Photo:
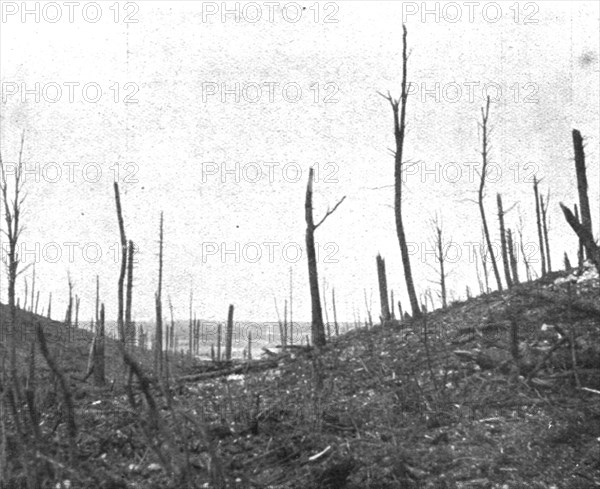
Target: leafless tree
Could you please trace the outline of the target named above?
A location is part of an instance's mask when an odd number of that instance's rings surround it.
[[[125,329],[125,344],[133,347],[135,343],[135,328],[132,328],[132,302],[133,280],[133,274],[134,256],[135,250],[133,241],[129,241],[127,260],[127,282],[126,293],[125,316],[124,331]]]
[[[323,278],[323,308],[325,319],[325,328],[327,335],[327,339],[330,340],[331,338],[331,326],[329,322],[328,312],[327,305],[327,284],[325,278]]]
[[[394,122],[394,131],[396,147],[394,154],[395,159],[394,182],[395,195],[394,200],[394,205],[396,228],[400,249],[408,295],[413,313],[413,317],[417,318],[421,315],[413,280],[402,213],[402,193],[403,169],[404,165],[403,154],[405,138],[406,120],[406,109],[408,97],[407,83],[407,30],[405,25],[403,25],[403,43],[402,58],[403,62],[402,71],[401,94],[400,99],[394,99],[388,91],[387,95],[380,94],[388,100],[392,107]]]
[[[537,179],[534,175],[534,186],[533,184],[535,200],[536,218],[538,237],[539,246],[541,259],[541,272],[542,276],[545,276],[547,271],[546,264],[545,246],[544,245],[542,222],[540,199]]]
[[[305,206],[306,234],[306,243],[308,262],[309,281],[311,298],[312,314],[311,328],[312,344],[316,347],[323,347],[326,343],[320,297],[316,253],[314,235],[319,226],[336,210],[345,199],[345,196],[331,209],[327,211],[321,220],[315,224],[313,216],[313,207],[312,202],[314,173],[314,169],[310,167],[306,193]]]
[[[286,337],[289,341],[290,345],[294,345],[294,337],[293,314],[293,270],[290,266],[290,277],[289,308],[289,336],[286,330]]]
[[[440,219],[437,216],[433,219],[432,219],[430,224],[433,232],[433,236],[430,240],[430,244],[435,251],[435,262],[439,265],[439,269],[435,266],[430,265],[439,275],[439,279],[437,283],[440,288],[439,294],[442,304],[443,309],[447,307],[447,299],[446,282],[447,272],[445,269],[445,259],[443,237],[443,227]]]
[[[580,273],[583,271],[584,253],[584,249],[582,241],[579,238],[579,243],[577,255],[578,259],[578,269]],[[580,222],[579,215],[578,207],[576,203],[574,206],[574,216],[577,221]]]
[[[526,272],[526,276],[527,282],[530,282],[532,279],[531,267],[526,253],[525,252],[523,234],[523,222],[521,213],[519,211],[519,225],[518,229],[519,237],[519,247]]]
[[[229,305],[228,313],[226,334],[225,343],[225,360],[230,362],[232,355],[232,350],[233,330],[233,326],[234,304]]]
[[[159,263],[158,286],[155,296],[156,321],[154,350],[154,369],[157,376],[162,376],[163,370],[163,349],[162,338],[163,334],[162,313],[162,290],[163,268],[163,249],[164,227],[163,213],[161,212],[160,218],[159,241]]]
[[[381,310],[380,319],[381,324],[384,325],[390,321],[391,317],[390,309],[388,299],[387,278],[386,274],[385,261],[382,256],[378,253],[376,257],[376,264],[377,268],[378,280],[380,299]]]
[[[366,324],[368,328],[372,328],[373,326],[372,315],[372,290],[368,300],[367,297],[366,289],[367,288],[363,289],[364,295],[364,300],[367,313],[367,319]]]
[[[118,183],[114,181],[114,189],[118,222],[121,245],[121,262],[120,273],[118,283],[118,306],[117,327],[120,341],[125,341],[124,320],[124,286],[127,264],[127,241],[126,237],[120,197],[120,193]]]
[[[512,287],[512,282],[510,266],[509,259],[509,253],[507,245],[505,225],[504,218],[505,212],[503,209],[502,199],[501,195],[497,192],[497,202],[498,214],[499,226],[501,241],[501,252],[504,271],[506,283],[508,288]]]
[[[586,172],[584,147],[583,146],[583,139],[580,132],[573,128],[572,135],[574,147],[577,182],[579,201],[579,205],[581,216],[581,224],[587,231],[589,235],[593,236],[592,224],[589,201],[587,190],[588,188]]]
[[[507,245],[509,257],[510,266],[512,275],[512,279],[514,284],[519,284],[518,265],[516,258],[513,239],[513,235],[510,227],[507,231]]]
[[[585,248],[587,256],[592,262],[600,274],[600,247],[595,242],[593,237],[585,226],[577,221],[574,215],[567,207],[560,203],[561,208],[568,223],[577,235]]]
[[[335,296],[335,289],[336,288],[332,287],[332,305],[333,311],[334,327],[336,336],[339,336],[339,327],[337,319],[336,303]]]
[[[547,213],[549,202],[550,196],[548,192],[545,200],[540,194],[540,206],[542,217],[542,229],[544,241],[545,253],[547,267],[547,271],[550,272],[552,271],[549,245],[548,226],[548,218]]]
[[[8,258],[2,257],[7,270],[8,282],[8,295],[9,315],[8,322],[10,338],[10,368],[13,379],[16,383],[17,368],[16,363],[16,352],[17,332],[15,294],[16,282],[19,271],[20,258],[17,249],[20,236],[23,229],[20,218],[23,204],[27,194],[24,192],[23,161],[22,157],[26,133],[22,132],[18,160],[14,168],[13,185],[12,193],[9,188],[8,169],[3,161],[0,151],[0,191],[2,195],[2,204],[4,208],[4,217],[7,228],[4,233],[8,240]],[[1,331],[1,339],[3,340],[7,332]]]
[[[503,290],[499,272],[493,250],[486,218],[484,205],[483,201],[485,192],[485,183],[488,161],[490,147],[489,146],[489,130],[488,126],[490,102],[490,98],[488,95],[485,108],[481,108],[482,117],[482,121],[480,125],[482,130],[482,167],[480,175],[480,183],[478,193],[478,202],[483,228],[483,232],[489,257],[492,265],[492,269],[498,286],[498,290]]]

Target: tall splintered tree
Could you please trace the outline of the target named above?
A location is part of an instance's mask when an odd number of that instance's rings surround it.
[[[8,257],[4,259],[7,270],[8,282],[8,294],[9,316],[8,325],[10,329],[10,364],[11,374],[16,383],[16,341],[17,337],[15,291],[20,260],[17,249],[18,242],[22,229],[20,220],[22,205],[26,196],[23,192],[24,183],[23,172],[23,162],[22,158],[23,152],[25,133],[22,132],[18,160],[13,174],[14,185],[11,193],[7,177],[8,169],[4,163],[0,151],[0,191],[2,195],[2,204],[4,208],[5,220],[7,228],[4,233],[8,240]],[[0,339],[4,340],[5,331],[0,331]]]
[[[498,216],[500,233],[501,241],[501,252],[503,264],[506,283],[508,288],[512,287],[512,282],[509,258],[509,252],[507,244],[505,225],[504,218],[505,212],[503,209],[502,199],[500,194],[498,192],[497,196],[497,200]]]
[[[132,307],[133,275],[134,255],[135,249],[133,241],[129,240],[127,263],[127,282],[126,293],[125,316],[124,328],[125,334],[125,343],[133,347],[135,344],[135,327],[132,321]]]
[[[535,200],[536,218],[537,229],[541,260],[541,270],[542,276],[546,275],[546,259],[544,242],[543,235],[542,219],[541,210],[540,199],[538,187],[538,181],[534,175],[534,182],[533,184]]]
[[[316,252],[314,236],[316,230],[340,205],[345,200],[345,196],[330,210],[328,210],[324,216],[319,222],[315,224],[313,214],[313,208],[312,199],[313,191],[314,169],[310,167],[307,186],[305,204],[306,236],[306,243],[307,253],[312,315],[311,326],[311,336],[312,344],[316,347],[320,347],[326,344],[319,288]]]
[[[376,257],[376,261],[380,296],[380,300],[381,310],[380,319],[382,326],[389,322],[391,318],[391,314],[388,300],[387,287],[387,278],[386,274],[385,261],[383,257],[379,253]]]
[[[405,25],[403,25],[403,45],[402,58],[403,62],[402,73],[401,95],[400,99],[394,99],[388,91],[388,95],[383,95],[390,103],[393,111],[394,123],[394,130],[396,149],[394,154],[395,158],[394,185],[395,190],[394,205],[396,228],[401,254],[407,290],[414,318],[420,317],[421,313],[414,285],[402,214],[402,191],[403,153],[405,137],[406,119],[406,108],[408,96],[407,83],[407,30]]]
[[[549,247],[548,226],[548,217],[547,212],[549,203],[550,196],[548,192],[545,201],[543,196],[540,196],[540,206],[542,218],[542,228],[544,240],[545,254],[547,267],[547,271],[550,272],[552,271],[551,263],[551,259]]]
[[[490,97],[488,95],[485,108],[481,108],[482,118],[481,126],[482,130],[482,167],[480,177],[480,183],[478,193],[478,204],[482,221],[484,238],[486,242],[488,252],[499,291],[503,290],[500,275],[494,254],[487,223],[483,201],[484,195],[486,174],[489,154],[489,143],[488,139],[489,131],[488,125],[490,101]]]
[[[162,320],[162,288],[163,266],[163,213],[161,212],[160,218],[159,241],[159,264],[158,287],[155,297],[156,321],[154,348],[154,369],[158,377],[163,374],[163,356],[162,352],[163,344],[162,339],[163,335]]]
[[[114,182],[114,188],[115,198],[121,245],[121,264],[118,285],[118,310],[117,325],[119,340],[123,342],[125,341],[124,321],[124,283],[126,274],[127,262],[127,243],[122,212],[119,187],[117,182]]]
[[[581,217],[581,224],[586,229],[588,234],[593,236],[592,223],[587,188],[588,188],[586,172],[584,147],[583,146],[583,139],[580,132],[575,129],[572,132],[574,148],[577,183]]]
[[[439,273],[439,280],[438,284],[441,288],[439,293],[443,308],[447,308],[447,297],[446,280],[447,274],[445,260],[446,256],[444,252],[443,235],[443,227],[440,219],[436,216],[431,222],[432,232],[433,230],[433,236],[430,244],[435,250],[435,261],[439,264],[439,268],[433,267],[434,270]]]

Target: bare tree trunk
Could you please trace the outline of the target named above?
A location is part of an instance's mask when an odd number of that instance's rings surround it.
[[[290,295],[289,300],[290,298],[289,307],[289,336],[286,331],[286,337],[289,341],[290,345],[294,345],[294,339],[293,316],[293,271],[291,266],[290,269]]]
[[[335,288],[332,288],[332,303],[334,322],[334,327],[336,336],[339,336],[339,327],[337,319],[336,305],[335,294]]]
[[[49,296],[48,310],[47,315],[48,319],[51,319],[51,314],[52,298],[52,294],[50,291]]]
[[[35,284],[36,274],[35,265],[35,261],[34,259],[33,266],[32,280],[31,299],[31,303],[30,307],[31,312],[34,312],[34,302]]]
[[[163,351],[162,338],[163,334],[162,313],[162,285],[163,263],[163,234],[164,230],[163,225],[163,214],[161,211],[160,219],[159,242],[159,264],[158,287],[155,297],[156,317],[155,342],[154,347],[154,367],[157,377],[162,376],[163,370]]]
[[[381,309],[381,316],[380,320],[382,325],[388,323],[391,318],[390,310],[388,300],[387,279],[386,275],[385,262],[382,256],[379,253],[376,257],[376,261],[378,277]]]
[[[503,289],[498,268],[494,254],[489,232],[483,203],[485,182],[488,159],[488,122],[490,101],[490,97],[488,95],[485,109],[481,108],[482,116],[482,159],[483,163],[482,166],[480,183],[478,195],[478,203],[483,227],[483,231],[492,266],[492,269],[498,286],[498,290],[502,291]]]
[[[545,276],[547,271],[546,266],[545,249],[544,244],[542,227],[541,220],[541,213],[539,196],[538,185],[538,181],[534,175],[534,193],[536,201],[536,220],[537,224],[538,240],[540,249],[542,277]]]
[[[172,302],[170,296],[169,297],[170,321],[170,325],[168,339],[168,347],[167,349],[174,352],[174,347],[173,343],[174,331],[175,326],[174,319],[173,307]]]
[[[248,333],[248,341],[247,352],[248,360],[251,361],[252,359],[252,334],[250,330]]]
[[[367,312],[367,316],[368,320],[366,324],[368,328],[372,328],[373,326],[372,316],[371,311],[371,302],[373,301],[368,301],[367,298],[366,289],[363,289],[364,293],[364,297],[365,305]]]
[[[231,361],[232,351],[233,326],[234,305],[230,303],[228,313],[227,324],[225,344],[225,361]]]
[[[512,281],[509,262],[509,253],[507,249],[506,235],[504,219],[504,214],[501,195],[498,192],[497,196],[498,218],[499,222],[501,241],[501,251],[504,271],[507,287],[508,288],[512,287]]]
[[[97,386],[103,386],[105,383],[105,359],[104,355],[105,341],[105,311],[104,304],[102,304],[99,312],[96,317],[96,340],[94,348],[94,384]],[[97,301],[99,300],[97,295]]]
[[[329,322],[327,306],[326,298],[327,294],[327,287],[326,282],[324,277],[323,282],[323,308],[325,319],[325,326],[327,335],[327,339],[330,340],[331,338],[331,327]]]
[[[572,267],[570,261],[568,257],[567,252],[564,252],[564,265],[565,271],[570,271]]]
[[[403,24],[403,47],[402,56],[403,62],[401,92],[401,98],[394,100],[388,92],[387,99],[392,106],[394,121],[394,130],[396,146],[395,157],[394,186],[395,190],[394,205],[396,227],[409,299],[413,313],[413,317],[417,318],[421,315],[414,284],[403,222],[402,211],[402,189],[403,153],[405,137],[406,119],[406,108],[408,96],[407,85],[407,33],[406,26]]]
[[[130,239],[127,258],[127,281],[126,294],[125,317],[125,322],[124,326],[125,332],[125,346],[130,345],[132,348],[135,344],[135,331],[132,327],[132,301],[133,277],[134,243]]]
[[[578,262],[578,270],[580,274],[583,271],[584,257],[584,248],[583,243],[580,238],[579,240],[578,253],[577,252]],[[578,208],[577,204],[575,204],[574,207],[574,213],[575,219],[580,223]]]
[[[39,301],[40,292],[39,289],[36,293],[36,297],[34,313],[36,314],[38,313],[38,309]]]
[[[218,324],[217,333],[217,361],[220,362],[221,360],[221,351],[222,331],[222,327],[221,323]]]
[[[72,293],[73,285],[71,281],[70,275],[68,275],[69,298],[68,305],[65,317],[65,322],[67,330],[67,341],[70,342],[72,341],[72,316],[73,300]]]
[[[190,288],[190,299],[189,314],[188,337],[188,351],[190,358],[193,354],[193,298],[193,290],[194,289]]]
[[[531,272],[531,268],[525,252],[523,241],[523,227],[522,218],[519,214],[519,226],[518,230],[519,234],[519,247],[525,267],[526,273],[526,277],[528,283],[532,280]]]
[[[75,329],[78,329],[79,325],[79,315],[80,299],[78,295],[76,293],[75,304],[75,326],[74,324]]]
[[[510,228],[507,231],[507,244],[510,264],[511,268],[513,283],[517,284],[519,283],[518,266],[517,260],[515,254],[512,232]]]
[[[447,307],[447,299],[445,263],[445,259],[443,247],[443,234],[442,225],[437,215],[431,222],[431,226],[433,233],[433,237],[431,241],[431,245],[435,249],[436,255],[436,261],[439,262],[439,274],[440,278],[439,282],[440,288],[440,295],[443,309]],[[432,310],[434,309],[433,300],[431,297]]]
[[[585,161],[585,155],[583,145],[583,140],[581,134],[578,130],[574,129],[572,133],[574,148],[577,179],[577,183],[579,199],[579,204],[581,215],[581,224],[588,232],[590,236],[593,236],[592,223],[588,196],[587,192],[588,188]]]
[[[593,262],[600,275],[600,247],[596,244],[592,235],[590,234],[589,229],[582,224],[578,222],[572,212],[565,206],[561,203],[560,205],[566,220],[578,236],[585,248],[587,257]]]
[[[476,249],[475,248],[474,257],[476,272],[476,274],[480,291],[480,295],[486,293],[486,290],[484,290],[484,287],[480,272],[479,265],[479,258],[478,258]]]
[[[540,204],[542,215],[542,229],[543,233],[545,250],[545,254],[547,266],[547,271],[552,272],[551,261],[549,246],[548,227],[547,216],[547,212],[549,201],[549,195],[548,195],[545,202],[543,196],[540,196]]]
[[[284,310],[282,330],[282,348],[287,348],[288,340],[288,324],[287,319],[288,315],[287,311],[288,309],[288,304],[287,300],[288,299],[284,300]]]
[[[306,242],[311,302],[312,316],[311,327],[312,345],[318,348],[326,344],[320,297],[318,278],[317,263],[314,236],[316,230],[339,206],[345,198],[344,196],[335,206],[332,210],[328,210],[324,217],[319,222],[315,224],[313,216],[312,200],[314,173],[312,166],[309,171],[305,203],[306,237]]]
[[[118,308],[117,327],[120,341],[125,341],[124,320],[124,303],[123,299],[124,287],[124,282],[126,273],[127,257],[127,243],[124,226],[120,196],[119,187],[117,182],[114,182],[114,189],[117,213],[120,236],[121,244],[121,265],[118,286]]]
[[[8,321],[10,337],[9,343],[10,349],[10,370],[13,383],[17,383],[16,347],[18,327],[16,320],[15,293],[18,268],[20,262],[17,248],[19,236],[21,232],[20,218],[22,205],[25,197],[20,195],[23,189],[23,165],[22,158],[25,133],[23,132],[21,138],[18,163],[15,169],[13,197],[12,202],[9,195],[9,188],[6,169],[0,153],[0,191],[2,195],[2,203],[4,207],[4,217],[7,227],[5,234],[8,239],[8,294],[9,316]],[[2,331],[3,338],[6,331]]]

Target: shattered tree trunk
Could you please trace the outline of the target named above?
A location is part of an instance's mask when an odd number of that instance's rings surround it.
[[[585,248],[587,257],[591,260],[600,275],[600,247],[595,242],[593,237],[585,226],[577,221],[572,212],[565,206],[561,203],[560,205],[566,220],[582,242]]]
[[[0,187],[5,214],[4,216],[7,227],[6,234],[9,246],[8,253],[8,300],[9,310],[8,331],[2,329],[0,339],[4,342],[6,333],[10,334],[9,344],[10,350],[10,368],[12,380],[16,387],[17,377],[17,362],[16,347],[18,327],[16,320],[16,284],[18,268],[20,260],[17,248],[19,236],[21,232],[20,218],[23,199],[20,194],[23,188],[23,166],[22,157],[25,133],[22,132],[18,162],[14,172],[14,197],[11,203],[8,189],[7,172],[0,153],[0,168],[1,174]]]
[[[96,318],[96,333],[94,351],[94,364],[93,368],[94,384],[97,386],[101,386],[105,385],[105,313],[104,304],[102,304]]]
[[[339,336],[339,325],[337,319],[336,305],[335,294],[335,288],[332,288],[332,306],[333,310],[334,328],[336,336]]]
[[[578,250],[577,254],[578,260],[578,270],[580,274],[583,271],[584,253],[584,247],[582,242],[579,238],[578,245]],[[580,222],[578,207],[576,203],[574,206],[574,216],[578,223],[579,222]]]
[[[308,262],[309,282],[311,301],[311,337],[313,345],[320,347],[326,344],[319,291],[317,263],[314,238],[315,226],[313,216],[312,202],[313,168],[311,168],[309,172],[308,184],[307,185],[305,207],[305,217],[307,226],[306,231],[306,242]]]
[[[440,294],[443,308],[447,308],[447,294],[445,278],[445,259],[443,247],[443,233],[441,224],[436,217],[433,223],[433,225],[435,236],[435,241],[433,244],[436,250],[436,257],[440,265],[439,274],[440,272]],[[432,306],[432,311],[434,308],[433,301],[431,298]]]
[[[542,229],[544,241],[546,262],[547,264],[547,272],[549,273],[552,271],[549,244],[548,230],[547,215],[548,206],[549,202],[549,197],[545,202],[543,196],[540,196],[540,204],[542,215]]]
[[[311,338],[313,346],[318,348],[324,346],[326,342],[321,305],[318,278],[317,262],[314,235],[316,230],[339,206],[345,200],[345,196],[336,204],[332,210],[328,210],[324,216],[319,222],[315,224],[313,214],[312,199],[314,175],[314,169],[310,167],[305,200],[306,241],[309,281],[311,300]]]
[[[156,323],[154,349],[154,369],[157,376],[162,376],[163,370],[163,351],[162,338],[163,334],[162,315],[162,284],[163,262],[163,213],[161,212],[160,218],[159,241],[159,266],[158,289],[155,295]]]
[[[188,353],[190,357],[193,355],[193,289],[190,289],[190,299],[189,314],[188,337]]]
[[[228,313],[227,324],[225,344],[225,361],[231,361],[232,351],[233,326],[234,305],[230,303]]]
[[[134,243],[130,239],[129,244],[127,260],[127,282],[126,295],[125,318],[125,344],[133,347],[135,344],[135,329],[132,324],[132,301],[133,279],[133,269]]]
[[[384,325],[390,321],[391,317],[388,299],[387,279],[386,275],[385,262],[382,256],[379,253],[376,257],[377,270],[378,276],[380,298],[381,310],[381,324]]]
[[[503,265],[507,287],[508,288],[512,287],[512,282],[510,266],[509,261],[509,256],[507,246],[506,233],[505,228],[503,207],[501,195],[498,192],[497,196],[498,218],[499,222],[501,241],[501,250]]]
[[[222,327],[221,323],[218,324],[217,333],[217,361],[220,362],[221,360],[221,352],[222,332]]]
[[[539,195],[538,186],[538,181],[534,175],[534,189],[536,216],[538,238],[541,260],[541,269],[542,277],[546,275],[546,265],[545,250],[541,220],[541,212]]]
[[[120,196],[119,187],[117,182],[114,182],[114,189],[117,213],[121,245],[121,265],[118,283],[118,308],[117,327],[120,341],[125,342],[124,319],[124,302],[123,298],[124,290],[124,282],[126,273],[127,257],[127,243],[124,226]]]
[[[512,232],[510,228],[507,231],[507,245],[512,276],[513,284],[519,284],[518,265],[517,259],[516,259]]]
[[[403,151],[405,138],[406,118],[406,108],[408,96],[407,85],[407,33],[406,26],[403,24],[403,49],[402,56],[403,62],[402,73],[401,96],[400,100],[394,100],[388,92],[387,98],[392,107],[394,120],[394,131],[396,147],[395,155],[394,176],[394,186],[395,190],[394,205],[396,229],[399,243],[407,290],[414,318],[420,317],[421,313],[417,297],[415,290],[402,215]]]
[[[488,128],[487,126],[489,114],[490,98],[488,95],[485,109],[481,108],[482,116],[482,166],[480,184],[478,194],[478,202],[483,228],[483,232],[492,266],[493,272],[498,286],[498,290],[502,291],[503,289],[498,268],[494,254],[488,227],[483,203],[485,182],[488,159]]]
[[[577,178],[577,184],[579,199],[579,205],[581,216],[581,225],[586,229],[590,236],[593,236],[592,223],[588,195],[587,190],[588,188],[585,163],[585,155],[583,146],[583,142],[581,134],[578,130],[574,129],[572,133],[575,157],[575,163]],[[585,255],[589,258],[592,257]]]

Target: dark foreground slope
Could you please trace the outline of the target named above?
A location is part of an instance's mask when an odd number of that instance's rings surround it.
[[[37,392],[41,437],[37,448],[16,459],[14,419],[4,411],[12,479],[6,487],[25,487],[24,468],[34,456],[40,484],[52,488],[60,481],[69,481],[71,488],[189,488],[202,487],[345,488],[584,488],[600,486],[600,318],[596,309],[600,290],[596,279],[554,285],[556,275],[500,293],[492,293],[427,314],[424,321],[354,331],[332,340],[319,357],[314,351],[295,351],[270,360],[275,367],[195,380],[176,380],[181,375],[198,373],[201,367],[181,361],[168,385],[151,384],[144,394],[135,378],[129,395],[121,384],[101,390],[76,380],[80,367],[68,369],[70,359],[86,349],[67,344],[56,348],[76,394],[77,432],[75,456],[70,457],[60,392],[56,393],[40,364]],[[114,355],[114,376],[123,363]]]

